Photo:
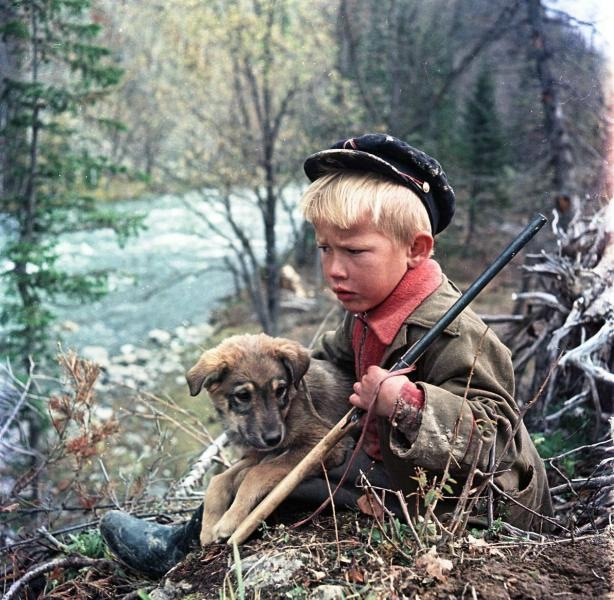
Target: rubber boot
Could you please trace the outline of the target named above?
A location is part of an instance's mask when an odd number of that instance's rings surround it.
[[[161,577],[186,556],[190,549],[198,545],[204,505],[200,505],[188,522],[175,525],[163,525],[139,519],[121,511],[111,511],[103,516],[100,523],[100,530],[103,538],[114,554],[124,563],[135,570],[154,577]],[[349,472],[344,484],[335,495],[335,504],[338,508],[356,509],[358,499],[364,492],[355,485],[361,471],[365,473],[373,486],[383,488],[390,488],[389,479],[382,463],[374,463],[365,453],[361,451]],[[302,482],[282,505],[280,509],[285,512],[308,507],[317,508],[321,503],[329,498],[329,485],[334,489],[344,473],[351,453],[349,451],[345,463],[329,471],[329,483],[321,476],[308,479]],[[396,498],[389,498],[389,509],[396,513],[401,514]]]
[[[157,578],[161,577],[184,558],[190,550],[198,544],[203,508],[202,503],[189,520],[182,524],[164,525],[140,519],[121,511],[110,511],[103,516],[100,522],[100,532],[107,545],[120,561],[138,572]]]

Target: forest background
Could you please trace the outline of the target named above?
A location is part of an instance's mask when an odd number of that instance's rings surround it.
[[[3,501],[38,510],[47,525],[64,522],[51,510],[58,495],[92,509],[111,496],[115,505],[139,501],[155,480],[157,493],[164,495],[210,437],[189,405],[175,404],[179,384],[163,370],[137,389],[108,390],[94,401],[96,374],[72,356],[61,353],[62,372],[54,358],[63,335],[56,308],[76,303],[88,306],[109,291],[110,271],[104,268],[77,273],[61,255],[57,241],[69,232],[114,231],[120,245],[143,234],[147,201],[162,195],[177,196],[206,242],[220,247],[223,270],[232,275],[234,293],[211,312],[210,304],[202,313],[227,325],[208,338],[194,340],[183,360],[231,331],[262,330],[272,334],[300,331],[306,342],[330,307],[321,291],[323,307],[311,296],[290,303],[282,290],[282,266],[292,264],[310,288],[319,287],[312,231],[298,218],[296,202],[306,182],[301,168],[305,156],[346,136],[378,131],[393,134],[439,158],[458,194],[455,221],[437,241],[437,257],[451,277],[465,286],[535,212],[545,212],[562,231],[581,214],[589,218],[606,205],[612,191],[608,163],[610,123],[607,65],[594,25],[560,10],[556,2],[537,0],[347,0],[303,2],[295,0],[176,0],[137,2],[102,0],[14,0],[0,7],[2,81],[0,91],[1,356],[6,360],[0,381]],[[522,296],[512,301],[511,291],[528,289],[518,262],[505,273],[485,313],[522,312]],[[541,437],[543,451],[552,453],[598,436],[606,422],[599,413],[588,430],[576,427],[582,414],[553,437]],[[209,275],[203,268],[186,303],[196,304]],[[558,247],[552,230],[533,243],[532,252]],[[13,508],[3,531],[12,540],[22,516]],[[119,423],[108,415],[120,409],[133,420],[121,421],[129,435],[118,442]],[[259,233],[255,236],[240,214],[246,204]],[[143,436],[152,422],[159,436],[157,443],[143,443]],[[87,399],[69,395],[69,385],[87,387]],[[533,380],[518,401],[528,403],[537,386]],[[145,211],[129,210],[134,198],[145,199]],[[40,477],[53,465],[62,465],[44,484]],[[554,409],[570,398],[559,394]]]

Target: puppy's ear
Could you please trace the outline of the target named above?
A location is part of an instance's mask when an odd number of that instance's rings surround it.
[[[189,387],[191,396],[198,396],[203,387],[210,391],[223,380],[228,371],[228,365],[224,362],[216,361],[216,356],[211,352],[205,352],[194,366],[190,369],[186,375],[186,379]]]
[[[310,356],[308,351],[302,346],[296,342],[288,340],[280,340],[276,348],[276,353],[278,358],[282,363],[288,372],[293,385],[297,390],[301,380],[305,374],[310,364]]]

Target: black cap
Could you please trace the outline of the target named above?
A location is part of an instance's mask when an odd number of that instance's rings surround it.
[[[318,152],[308,157],[303,166],[308,178],[313,181],[327,174],[341,170],[367,171],[381,174],[411,189],[419,196],[427,210],[433,233],[440,233],[451,221],[455,207],[455,195],[439,162],[425,153],[392,136],[384,134],[366,134],[359,137],[341,140],[333,145],[330,149]]]

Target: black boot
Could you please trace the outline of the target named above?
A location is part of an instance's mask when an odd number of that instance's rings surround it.
[[[105,514],[100,522],[100,531],[103,538],[114,554],[125,564],[137,571],[150,576],[159,578],[183,559],[194,545],[198,543],[203,511],[202,503],[188,522],[175,525],[164,525],[139,519],[121,511],[111,511]]]

